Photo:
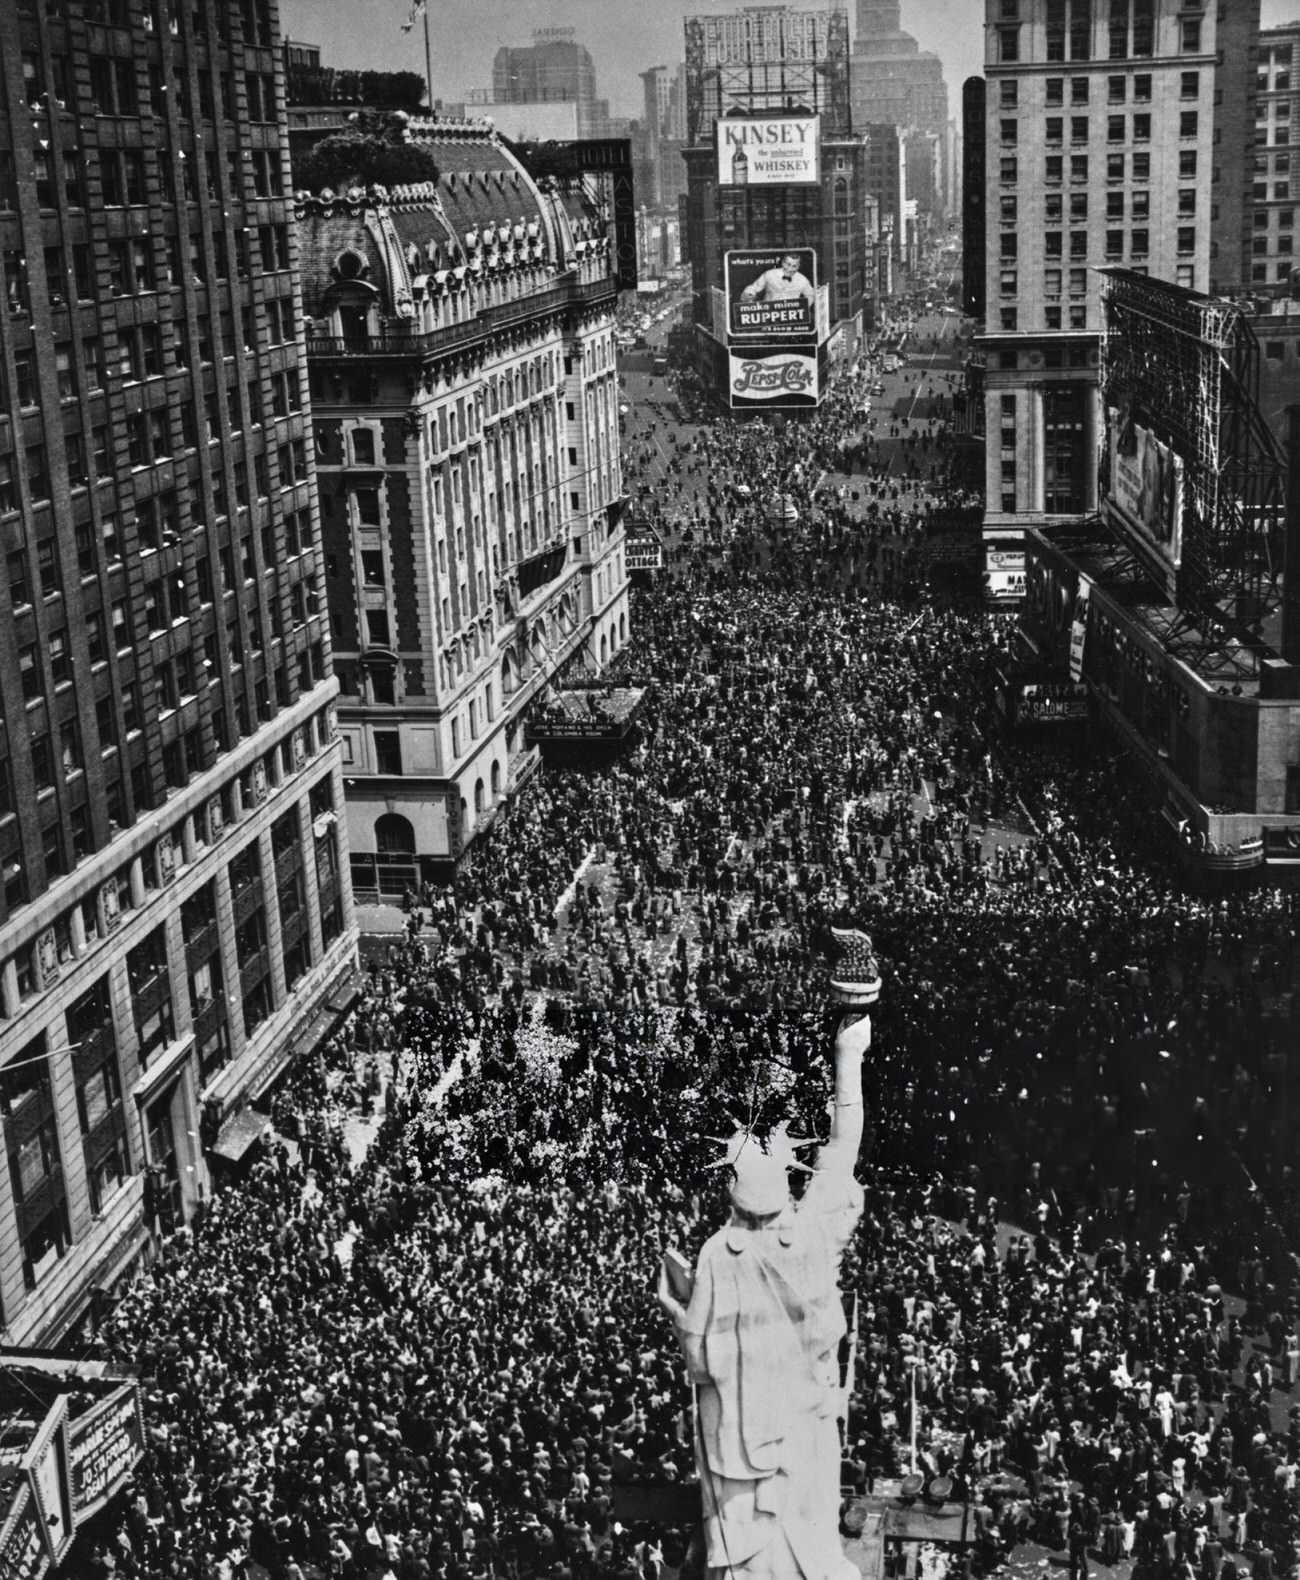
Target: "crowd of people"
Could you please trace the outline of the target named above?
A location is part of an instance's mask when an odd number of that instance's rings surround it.
[[[849,540],[923,533],[930,511],[964,508],[944,468],[896,503],[826,495],[823,475],[864,439],[865,361],[811,426],[672,428],[684,491],[667,573],[637,603],[626,671],[649,679],[633,749],[600,771],[544,770],[480,838],[448,888],[412,896],[409,933],[373,961],[367,998],[330,1046],[294,1070],[275,1101],[276,1137],[124,1294],[100,1337],[106,1354],[142,1370],[149,1444],[132,1486],[84,1553],[85,1573],[136,1577],[424,1580],[673,1580],[690,1565],[688,1517],[651,1519],[628,1491],[691,1480],[690,1398],[652,1285],[669,1244],[691,1256],[725,1211],[709,1139],[742,1123],[824,1134],[830,1040],[824,988],[831,926],[867,929],[885,969],[868,1084],[867,1207],[843,1277],[858,1314],[845,1454],[846,1486],[864,1488],[909,1470],[914,1380],[919,1464],[973,1505],[972,1562],[988,1570],[1025,1541],[1067,1554],[1077,1576],[1093,1554],[1164,1578],[1288,1575],[1297,1561],[1297,1287],[1271,1207],[1238,1160],[1269,1141],[1270,996],[1294,968],[1294,902],[1272,891],[1198,897],[1144,838],[1149,824],[1113,762],[1001,740],[993,699],[1010,632],[990,614],[933,599],[907,561],[849,552]],[[359,1159],[343,1144],[344,1117],[373,1107],[382,1118]],[[624,458],[634,485],[649,422],[633,424]],[[799,534],[766,507],[791,495]]]

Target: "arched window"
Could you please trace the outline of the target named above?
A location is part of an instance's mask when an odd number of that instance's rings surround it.
[[[626,643],[627,635],[627,623],[625,614],[620,614],[619,623],[619,635],[620,647]]]
[[[503,695],[509,697],[513,692],[516,685],[516,670],[514,660],[510,654],[506,654],[503,658],[501,666],[501,685]]]
[[[599,653],[600,663],[603,668],[607,661],[608,651],[608,644],[606,635],[602,634],[600,641]]]
[[[477,778],[474,789],[474,809],[476,816],[482,813],[484,806],[485,787],[482,778]]]
[[[499,799],[501,774],[499,762],[494,760],[491,766],[490,778],[492,799],[494,803]]]
[[[411,822],[404,816],[393,813],[387,813],[376,819],[375,832],[377,850],[380,855],[401,856],[414,855],[416,848],[415,836]]]

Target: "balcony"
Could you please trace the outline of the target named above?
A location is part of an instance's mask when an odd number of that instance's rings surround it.
[[[611,306],[617,297],[617,283],[612,275],[589,282],[569,281],[519,299],[482,310],[472,318],[423,332],[384,331],[373,335],[352,334],[345,337],[308,337],[307,352],[311,359],[346,358],[410,358],[450,351],[479,341],[494,333],[568,305],[609,299]]]

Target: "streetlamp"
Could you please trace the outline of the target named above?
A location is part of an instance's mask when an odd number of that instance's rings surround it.
[[[921,1364],[920,1356],[910,1355],[904,1358],[910,1374],[910,1461],[909,1472],[912,1476],[917,1474],[917,1406],[916,1383],[917,1372]]]

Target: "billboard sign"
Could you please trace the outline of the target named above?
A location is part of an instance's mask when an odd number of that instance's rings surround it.
[[[732,409],[807,409],[817,407],[819,399],[817,349],[814,343],[796,346],[783,346],[730,349],[728,353],[728,386],[729,402]]]
[[[1086,579],[1081,579],[1077,587],[1072,614],[1069,656],[1069,668],[1072,681],[1079,682],[1082,677],[1088,627],[1088,609],[1092,585]]]
[[[1125,425],[1117,409],[1108,410],[1111,462],[1111,502],[1122,523],[1137,540],[1137,546],[1155,554],[1168,567],[1175,570],[1181,565],[1184,488],[1184,460],[1139,422],[1131,424],[1132,444],[1121,446]]]
[[[753,117],[721,117],[716,122],[717,179],[720,186],[799,184],[815,184],[819,179],[819,115],[772,114]]]
[[[986,597],[995,602],[1019,601],[1025,594],[1025,555],[1023,549],[990,548],[985,553],[984,585]]]
[[[17,1483],[17,1489],[0,1529],[0,1580],[37,1580],[46,1573],[50,1562],[50,1555],[42,1533],[41,1514],[27,1481]]]
[[[792,247],[785,249],[727,250],[724,259],[729,334],[732,339],[807,340],[817,339],[816,255],[812,247]]]
[[[1088,713],[1088,691],[1086,686],[1075,682],[1031,682],[1023,685],[1017,709],[1017,723],[1048,723],[1086,720]]]
[[[72,1503],[78,1522],[88,1517],[114,1497],[143,1453],[143,1429],[138,1386],[129,1382],[113,1395],[97,1404],[69,1426],[68,1436]]]

